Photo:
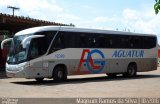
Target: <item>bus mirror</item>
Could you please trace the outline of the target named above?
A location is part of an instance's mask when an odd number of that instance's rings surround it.
[[[23,41],[21,43],[23,48],[26,48],[27,44],[29,44],[31,40],[31,39],[36,38],[46,37],[44,36],[46,35],[32,35],[30,36],[29,36],[23,39]]]
[[[6,43],[12,41],[13,38],[9,38],[4,40],[1,42],[1,49],[3,50],[5,42]]]

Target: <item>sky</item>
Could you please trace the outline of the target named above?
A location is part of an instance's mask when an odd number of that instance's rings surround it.
[[[22,16],[49,21],[56,22],[64,23],[68,24],[72,23],[77,27],[87,28],[104,29],[110,30],[127,31],[139,33],[155,34],[157,35],[159,40],[159,45],[160,43],[160,13],[156,15],[153,8],[155,1],[156,0],[0,0],[0,11],[1,13],[12,14],[12,10],[11,9],[7,9],[7,6],[15,6],[20,8],[20,10],[16,11],[15,10],[15,15]]]

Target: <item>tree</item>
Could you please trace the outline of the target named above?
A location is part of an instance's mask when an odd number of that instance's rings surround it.
[[[68,25],[74,27],[76,26],[72,23],[71,23]]]
[[[158,14],[160,10],[160,0],[155,0],[156,2],[154,6],[155,13]]]

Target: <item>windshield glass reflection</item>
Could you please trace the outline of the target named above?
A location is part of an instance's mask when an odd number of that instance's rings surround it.
[[[23,39],[24,39],[28,36],[30,35],[20,35],[22,36],[18,36],[14,37],[11,43],[11,47],[9,53],[7,62],[10,63],[18,63],[26,60],[27,58],[27,53],[29,48],[30,40],[27,41],[27,43],[26,47],[23,47],[21,43],[22,43]]]

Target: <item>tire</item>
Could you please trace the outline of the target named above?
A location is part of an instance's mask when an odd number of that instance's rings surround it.
[[[60,82],[68,80],[67,79],[67,72],[65,68],[61,66],[58,66],[54,69],[53,74],[53,78],[56,82]]]
[[[40,83],[43,82],[44,78],[35,78],[36,81]]]
[[[108,77],[113,78],[117,76],[117,74],[113,73],[109,74],[107,74]]]
[[[125,77],[135,77],[137,74],[137,66],[134,64],[130,64],[127,69],[127,72],[124,74],[122,75]]]

